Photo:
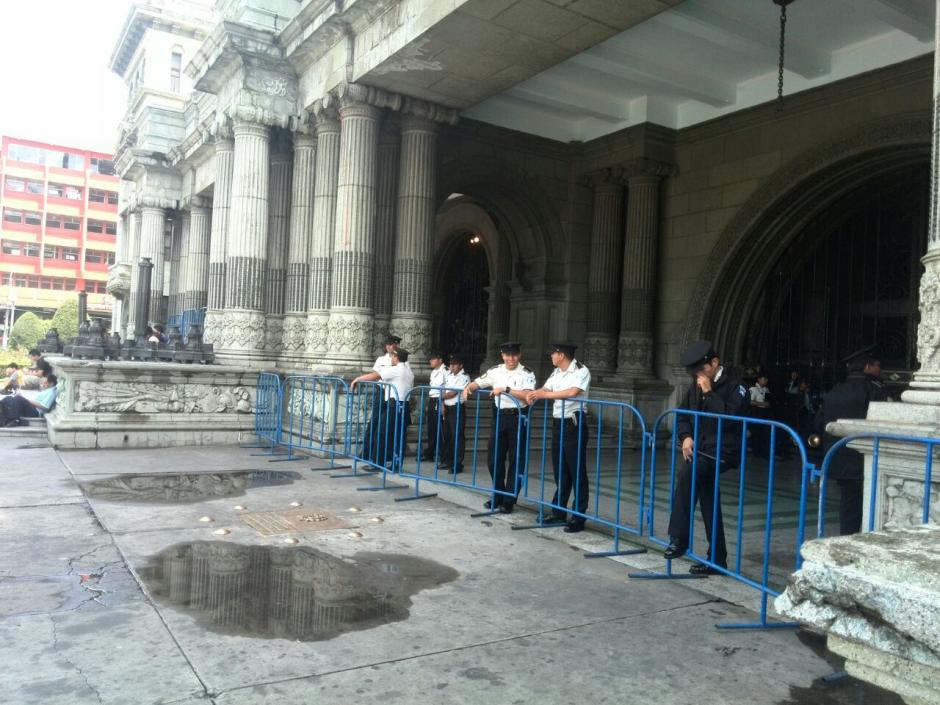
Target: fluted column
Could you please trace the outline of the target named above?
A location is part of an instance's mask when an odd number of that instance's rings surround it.
[[[314,189],[314,207],[310,250],[307,324],[305,346],[308,353],[321,358],[326,353],[330,314],[330,298],[332,271],[332,261],[341,142],[341,130],[339,121],[334,111],[321,111],[317,116],[316,126],[317,136],[316,173]]]
[[[222,318],[222,310],[225,305],[225,291],[228,223],[231,200],[232,175],[234,163],[234,141],[223,134],[217,138],[215,144],[215,161],[216,173],[212,203],[212,213],[209,246],[209,278],[207,302],[207,311],[204,323],[204,340],[211,342],[217,341]]]
[[[234,125],[234,156],[231,197],[226,243],[225,306],[217,338],[219,349],[225,352],[258,352],[264,349],[264,307],[269,205],[269,127],[255,123],[237,121]]]
[[[338,171],[328,339],[328,354],[335,363],[355,365],[367,364],[372,354],[372,310],[374,262],[374,228],[376,209],[376,161],[379,109],[372,105],[350,97],[343,97],[340,108],[341,130],[339,171]]]
[[[137,292],[138,264],[140,256],[140,242],[142,213],[138,210],[129,212],[127,239],[127,260],[131,265],[131,275],[129,299],[127,305],[127,326],[122,335],[125,338],[132,336],[135,329],[135,316]]]
[[[293,147],[293,164],[291,178],[291,200],[284,324],[281,347],[284,354],[297,355],[304,353],[307,319],[307,305],[310,271],[311,240],[313,227],[316,167],[317,139],[315,135],[295,132]]]
[[[267,243],[267,260],[265,290],[265,349],[272,353],[280,353],[285,300],[287,253],[289,229],[291,185],[291,156],[289,144],[281,143],[271,156],[269,191],[269,219]]]
[[[375,229],[375,250],[377,263],[373,301],[374,316],[373,331],[373,348],[381,351],[385,339],[390,330],[394,271],[393,267],[383,265],[394,261],[397,224],[398,199],[400,133],[395,114],[390,113],[385,116],[380,130],[377,157],[377,209]]]
[[[653,167],[629,177],[625,244],[623,260],[621,310],[617,374],[628,377],[647,377],[652,373],[653,349],[654,298],[658,240],[660,180],[667,167],[660,168]]]
[[[190,214],[189,210],[184,210],[178,219],[172,222],[170,257],[169,265],[170,269],[167,314],[168,319],[181,313],[182,296],[187,287],[187,252],[189,244],[190,224]]]
[[[608,171],[592,178],[594,192],[588,290],[587,332],[585,340],[585,360],[594,374],[609,374],[615,370],[617,362],[618,319],[620,311],[622,247],[624,224],[624,191],[619,175]]]
[[[166,220],[166,212],[164,208],[144,206],[141,210],[141,230],[139,258],[150,258],[153,265],[151,284],[150,299],[148,309],[150,321],[157,322],[165,321],[165,305],[163,300],[164,266],[164,236]]]
[[[185,284],[181,298],[181,311],[200,309],[206,306],[209,274],[209,260],[211,211],[202,199],[194,199],[189,212],[190,219],[186,263],[186,272],[183,280]]]

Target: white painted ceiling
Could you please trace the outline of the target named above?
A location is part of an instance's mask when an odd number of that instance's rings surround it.
[[[561,141],[589,140],[647,121],[673,128],[682,128],[775,99],[777,88],[777,69],[780,10],[771,0],[688,0],[463,111],[466,117]],[[933,52],[934,0],[796,0],[787,7],[785,93],[791,94]]]

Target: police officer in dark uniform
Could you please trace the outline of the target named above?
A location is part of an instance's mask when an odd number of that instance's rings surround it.
[[[881,372],[880,353],[876,345],[871,345],[848,356],[842,361],[849,367],[846,381],[837,384],[824,396],[822,405],[816,416],[816,432],[823,434],[823,449],[826,454],[839,439],[824,431],[828,424],[839,419],[858,419],[867,417],[869,403],[873,401],[884,401],[888,398],[880,378]],[[863,494],[864,458],[859,452],[844,447],[837,451],[830,461],[828,479],[835,479],[840,489],[840,535],[856,534],[861,530],[864,501]]]
[[[716,517],[712,511],[716,499],[715,472],[717,464],[721,473],[738,466],[741,442],[741,422],[724,421],[721,426],[721,448],[717,445],[718,419],[701,416],[698,421],[698,434],[695,438],[695,417],[679,412],[676,418],[677,435],[682,444],[682,460],[677,462],[674,500],[668,530],[671,541],[663,556],[668,559],[675,559],[685,554],[689,547],[690,517],[692,510],[692,462],[695,458],[695,496],[700,505],[709,544],[708,557],[717,565],[725,567],[727,563],[727,551],[719,496]],[[678,408],[732,416],[744,416],[748,408],[748,394],[739,374],[734,370],[724,367],[709,341],[697,341],[681,355],[680,362],[695,380]],[[698,575],[716,574],[715,570],[703,564],[694,564],[689,572]],[[716,524],[716,534],[712,535],[713,519]]]

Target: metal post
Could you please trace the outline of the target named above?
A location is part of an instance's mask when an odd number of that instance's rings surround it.
[[[87,291],[85,290],[78,293],[78,323],[79,329],[86,322],[87,316]]]

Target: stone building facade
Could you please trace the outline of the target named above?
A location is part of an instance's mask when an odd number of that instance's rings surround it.
[[[929,172],[931,129],[932,32],[908,23],[912,51],[788,95],[782,106],[764,100],[736,109],[719,84],[703,80],[698,100],[726,106],[709,118],[667,125],[647,100],[645,119],[601,135],[567,140],[507,127],[487,118],[487,98],[511,90],[523,115],[534,100],[530,82],[567,61],[597,63],[608,41],[656,22],[676,24],[702,8],[694,2],[591,3],[494,1],[364,0],[345,2],[255,0],[175,3],[152,2],[131,11],[111,66],[127,79],[132,93],[115,160],[124,182],[117,277],[123,275],[123,312],[114,314],[117,329],[133,330],[134,262],[145,255],[155,262],[151,320],[205,307],[205,334],[225,363],[347,373],[371,365],[386,331],[394,331],[419,361],[433,346],[495,360],[495,346],[507,338],[522,341],[525,361],[543,378],[551,369],[544,351],[550,339],[571,338],[594,373],[597,393],[634,401],[651,412],[664,406],[683,377],[675,365],[682,346],[699,337],[713,338],[726,358],[741,365],[768,363],[768,347],[754,342],[754,322],[779,283],[774,278],[802,238],[828,214],[863,207],[858,188],[908,169]],[[182,54],[183,76],[175,92],[151,75],[134,84],[154,45]],[[818,75],[798,64],[821,53],[796,46],[793,60],[805,76]],[[577,85],[551,98],[570,112]],[[466,324],[450,325],[472,301],[476,311]]]

